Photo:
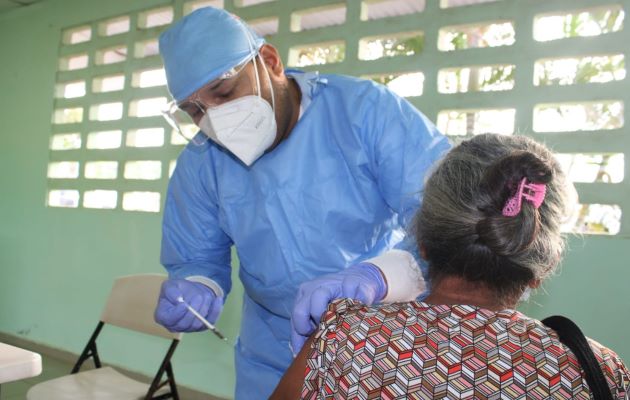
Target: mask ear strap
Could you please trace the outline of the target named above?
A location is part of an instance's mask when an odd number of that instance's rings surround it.
[[[241,23],[241,27],[245,33],[251,53],[252,54],[256,54],[257,52],[254,45],[254,40],[251,33],[240,19],[237,20]],[[257,89],[257,95],[262,98],[261,92],[261,88],[257,65],[256,56],[254,56],[252,60],[255,72],[256,85]],[[272,92],[272,103],[273,101],[273,90]],[[264,61],[263,64],[264,66]]]
[[[257,90],[257,94],[259,97],[263,97],[261,95],[261,88],[258,71],[256,59],[256,55],[252,60],[255,72],[256,86]]]
[[[272,110],[275,111],[275,98],[273,89],[269,73],[265,63],[259,53],[258,56],[264,69],[265,70],[271,95],[272,105]]]

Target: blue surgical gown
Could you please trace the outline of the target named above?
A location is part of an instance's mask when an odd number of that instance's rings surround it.
[[[431,122],[409,103],[382,86],[369,81],[334,75],[301,74],[293,71],[303,94],[310,102],[287,139],[248,168],[226,150],[209,140],[203,147],[190,143],[180,155],[168,188],[163,221],[162,261],[171,277],[184,278],[197,275],[213,279],[227,294],[231,287],[231,246],[235,245],[240,263],[239,276],[245,289],[240,334],[236,345],[237,399],[256,399],[268,397],[292,360],[289,344],[291,311],[299,284],[318,276],[339,271],[355,263],[378,255],[400,245],[405,238],[406,229],[419,205],[423,181],[432,164],[451,146]]]

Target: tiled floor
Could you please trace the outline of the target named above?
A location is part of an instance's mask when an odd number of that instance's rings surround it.
[[[26,399],[26,394],[29,388],[37,383],[65,375],[71,371],[73,365],[56,359],[45,356],[42,356],[42,372],[39,376],[14,382],[2,384],[0,387],[0,400],[22,400]]]

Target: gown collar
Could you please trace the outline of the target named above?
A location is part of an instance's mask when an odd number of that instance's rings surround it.
[[[302,117],[304,113],[311,103],[312,99],[316,96],[319,90],[320,84],[326,84],[327,80],[321,77],[318,71],[308,72],[289,69],[286,71],[286,75],[297,83],[301,93],[301,97],[300,112],[298,120]]]

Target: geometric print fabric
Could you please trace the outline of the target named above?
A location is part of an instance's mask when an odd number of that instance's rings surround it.
[[[302,399],[574,399],[590,399],[589,390],[578,362],[573,353],[560,342],[556,333],[541,323],[514,310],[493,311],[465,305],[431,305],[421,302],[412,302],[370,306],[348,299],[340,299],[332,302],[322,320],[308,357]],[[589,339],[592,348],[615,398],[627,399],[629,395],[630,374],[620,358],[612,351]]]

